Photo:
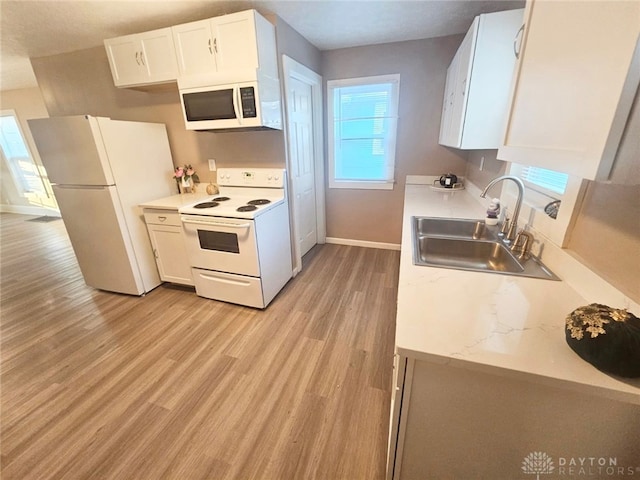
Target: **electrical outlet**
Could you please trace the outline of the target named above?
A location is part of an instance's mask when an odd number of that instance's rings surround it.
[[[216,171],[216,161],[213,159],[209,159],[208,162],[209,166],[209,170],[212,171]]]

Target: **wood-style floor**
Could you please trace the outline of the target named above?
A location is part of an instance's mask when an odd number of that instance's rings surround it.
[[[384,479],[389,413],[399,252],[332,245],[316,246],[305,258],[303,269],[264,311],[199,298],[191,289],[164,284],[142,298],[97,291],[85,286],[61,220],[43,224],[25,220],[33,217],[1,214],[1,476],[4,480],[65,479],[366,479]]]

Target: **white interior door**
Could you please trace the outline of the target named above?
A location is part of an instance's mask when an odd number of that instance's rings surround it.
[[[290,181],[290,199],[293,221],[293,252],[294,274],[298,273],[302,266],[301,258],[317,243],[324,243],[326,234],[324,202],[324,181],[322,115],[322,78],[316,73],[285,55],[283,61],[286,97],[287,133],[287,165]]]
[[[296,214],[297,235],[296,240],[299,244],[300,254],[304,256],[317,242],[315,192],[314,157],[312,103],[312,90],[311,86],[293,77],[290,82],[288,91],[290,108],[289,113],[291,163],[293,168],[292,174],[294,178],[294,193],[296,204]]]

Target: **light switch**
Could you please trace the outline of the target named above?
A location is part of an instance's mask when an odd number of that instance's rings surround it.
[[[217,169],[215,160],[213,159],[209,159],[208,162],[209,166],[209,170],[211,171],[215,171]]]

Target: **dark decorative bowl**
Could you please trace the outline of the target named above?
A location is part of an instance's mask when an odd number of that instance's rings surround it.
[[[587,306],[580,307],[569,314],[566,319],[566,340],[569,346],[582,358],[604,372],[628,378],[640,377],[640,319],[623,309],[615,309],[608,306],[594,303]]]

